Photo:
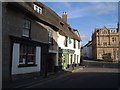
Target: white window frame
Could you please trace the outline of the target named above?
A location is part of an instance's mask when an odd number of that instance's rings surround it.
[[[22,36],[29,37],[30,35],[31,24],[30,20],[26,19],[24,19],[23,24],[23,29]]]
[[[48,43],[51,44],[52,42],[52,31],[49,31],[48,36]]]
[[[36,13],[38,13],[42,14],[43,10],[43,9],[35,4],[33,4],[34,6],[34,10],[38,12]]]

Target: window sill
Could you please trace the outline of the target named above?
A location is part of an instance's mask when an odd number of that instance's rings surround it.
[[[25,67],[36,67],[38,65],[34,64],[20,64],[19,63],[18,68]]]
[[[29,39],[31,39],[30,36],[22,36],[22,38]]]

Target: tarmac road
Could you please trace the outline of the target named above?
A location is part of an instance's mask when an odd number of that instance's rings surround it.
[[[38,83],[34,85],[29,86],[26,88],[118,88],[119,86],[119,81],[120,81],[118,77],[120,74],[117,68],[95,68],[97,67],[87,68],[86,67],[82,70],[80,70],[78,69],[68,75],[56,78],[52,80],[41,83]]]

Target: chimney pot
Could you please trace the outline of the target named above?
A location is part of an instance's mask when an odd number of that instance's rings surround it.
[[[67,12],[63,12],[62,17],[62,18],[66,23],[67,21]]]

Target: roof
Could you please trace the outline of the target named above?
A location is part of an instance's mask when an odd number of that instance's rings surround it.
[[[88,43],[83,46],[84,47],[86,47],[87,45],[87,47],[91,45],[92,45],[92,41],[89,41]]]
[[[57,15],[54,11],[40,2],[14,2],[13,5],[20,8],[21,10],[21,6],[25,11],[26,9],[26,12],[31,14],[32,15],[37,19],[35,20],[39,20],[38,21],[48,25],[52,28],[57,31],[57,30],[60,31],[64,32],[65,35],[69,37],[77,40],[80,41],[80,37],[77,36],[74,32],[74,30],[69,26],[71,25],[68,25],[64,20],[63,21],[61,17]],[[33,3],[36,4],[41,7],[45,10],[44,15],[42,14],[37,13],[34,9],[33,7]],[[63,26],[59,23],[62,22],[64,25]]]

